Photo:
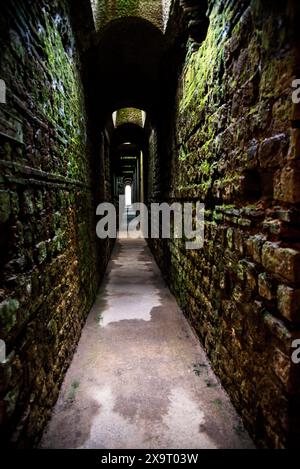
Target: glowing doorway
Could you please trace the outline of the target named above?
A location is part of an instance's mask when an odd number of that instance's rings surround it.
[[[132,205],[132,189],[130,185],[126,185],[125,190],[125,205],[128,206]]]

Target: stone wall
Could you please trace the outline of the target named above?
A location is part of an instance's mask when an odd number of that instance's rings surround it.
[[[37,441],[57,396],[66,369],[70,361],[88,311],[92,304],[101,275],[105,268],[109,254],[109,244],[96,245],[95,201],[92,192],[100,177],[99,172],[92,171],[89,137],[80,71],[80,62],[70,20],[68,2],[61,0],[49,2],[42,0],[27,2],[17,0],[4,2],[0,19],[1,41],[0,76],[7,84],[7,103],[0,105],[1,174],[0,179],[0,249],[1,274],[0,301],[0,338],[5,341],[7,349],[7,362],[0,365],[0,417],[3,438],[21,446],[33,446]],[[102,159],[106,156],[103,148]]]
[[[202,201],[206,204],[204,249],[187,252],[181,240],[151,244],[153,251],[168,282],[206,349],[214,368],[259,446],[282,448],[299,444],[300,412],[300,368],[291,362],[293,337],[299,337],[300,313],[300,263],[299,224],[300,220],[299,111],[292,103],[292,82],[299,71],[299,62],[295,39],[297,2],[210,0],[208,4],[209,27],[206,38],[200,47],[190,40],[177,93],[176,115],[172,132],[160,134],[161,166],[164,179],[170,179],[170,190],[165,183],[161,188],[160,201]],[[171,148],[171,165],[165,162]],[[152,200],[159,200],[154,193]]]
[[[194,42],[202,40],[206,29],[202,8],[193,0],[174,0],[166,36],[170,49],[162,71],[161,108],[150,139],[148,201],[203,201],[206,205],[205,245],[201,251],[186,251],[182,241],[176,240],[150,243],[160,266],[185,313],[198,333],[220,378],[259,446],[280,448],[296,445],[299,440],[300,389],[299,368],[291,363],[292,339],[299,336],[300,258],[299,229],[300,222],[299,107],[293,105],[291,83],[300,74],[299,47],[295,47],[296,20],[299,16],[296,1],[246,0],[210,0],[208,4],[209,28],[202,46]],[[72,24],[79,24],[81,16],[71,23],[68,0],[30,0],[9,0],[3,5],[0,20],[2,52],[0,58],[0,78],[7,83],[7,104],[0,104],[0,262],[1,266],[0,307],[0,337],[7,345],[7,362],[0,364],[0,418],[3,438],[18,446],[34,446],[51,411],[109,256],[111,244],[95,242],[95,204],[111,198],[109,154],[109,131],[99,130],[94,107],[91,116],[83,96],[93,101],[81,79],[82,67],[88,75],[87,62],[82,63],[75,37],[82,42],[82,48],[89,48],[90,38],[82,31],[73,31]],[[149,19],[161,27],[161,2],[152,2],[153,10],[146,10],[151,2],[128,2],[115,2],[121,9],[101,12],[100,27],[112,19],[132,14]],[[175,73],[189,35],[176,98],[170,93],[177,79]]]

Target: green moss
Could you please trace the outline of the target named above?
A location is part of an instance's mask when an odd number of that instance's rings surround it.
[[[58,331],[57,324],[55,320],[53,319],[52,318],[48,324],[47,328],[49,332],[53,338],[56,338]]]
[[[15,410],[19,395],[20,391],[18,387],[15,387],[15,388],[9,391],[6,395],[4,399],[4,403],[6,411],[7,416],[10,417],[11,417]]]
[[[92,3],[96,26],[98,30],[105,24],[110,21],[119,18],[127,16],[135,16],[138,14],[139,6],[139,0],[93,0]]]
[[[138,125],[141,126],[143,125],[143,118],[142,111],[138,109],[134,108],[122,108],[117,111],[116,120],[116,124],[117,126],[121,125],[125,123],[133,123]]]
[[[78,391],[80,386],[80,382],[76,380],[72,382],[69,392],[68,397],[69,400],[72,401],[74,400]]]
[[[210,165],[208,161],[203,161],[200,166],[200,170],[201,174],[208,175],[210,174],[210,169],[211,169]]]
[[[15,299],[7,299],[0,304],[0,326],[2,334],[7,334],[13,328],[16,323],[17,319],[17,312],[19,308],[19,301]]]
[[[188,158],[189,154],[189,153],[184,145],[182,145],[179,150],[179,159],[180,161],[184,161]]]
[[[223,54],[224,40],[220,40],[223,27],[217,15],[214,13],[211,17],[211,22],[206,39],[201,46],[198,51],[193,54],[189,59],[185,67],[184,74],[184,88],[183,97],[180,104],[180,110],[183,112],[192,105],[193,107],[197,106],[199,112],[205,107],[213,90],[214,85],[218,86],[214,79],[214,70],[216,66],[221,60]]]
[[[11,208],[9,192],[7,191],[2,191],[1,189],[0,194],[0,223],[3,223],[7,222],[10,216]]]
[[[41,80],[41,70],[32,64],[32,73],[34,81],[45,84],[40,86],[32,87],[32,98],[39,108],[41,114],[45,115],[50,123],[57,131],[57,136],[61,142],[59,149],[60,160],[53,170],[59,175],[62,171],[72,178],[83,179],[87,173],[87,169],[85,161],[85,124],[83,94],[81,86],[81,80],[78,71],[76,59],[73,55],[72,45],[65,49],[57,20],[47,12],[43,11],[43,27],[39,32],[41,46],[47,66],[43,79]],[[66,12],[62,11],[61,15],[62,21],[66,21]],[[69,33],[71,38],[71,29]]]
[[[206,371],[207,373],[207,364],[203,363],[195,363],[197,364],[193,364],[193,370],[196,376],[200,376],[202,373],[202,371]]]
[[[116,8],[118,12],[119,16],[133,16],[137,14],[139,1],[137,0],[116,0]]]

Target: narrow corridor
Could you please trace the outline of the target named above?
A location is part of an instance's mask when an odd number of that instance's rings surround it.
[[[103,448],[102,454],[114,449],[242,448],[299,449],[300,441],[300,1],[221,0],[5,0],[0,15],[0,335],[0,441],[8,449],[63,448]],[[140,231],[144,237],[132,241],[123,236],[125,231]]]
[[[159,270],[144,240],[118,239],[102,286],[87,321],[72,363],[67,373],[51,420],[42,440],[42,448],[161,448],[251,448],[253,445],[228,398],[211,369],[205,354],[163,280]]]

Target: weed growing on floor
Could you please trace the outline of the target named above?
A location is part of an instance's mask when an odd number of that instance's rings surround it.
[[[207,365],[203,363],[195,363],[197,364],[193,364],[193,370],[196,376],[200,376],[203,370],[207,368]]]
[[[237,435],[241,436],[245,434],[245,430],[241,422],[238,423],[238,424],[233,427],[233,429],[236,433]]]
[[[221,409],[222,407],[223,409],[223,404],[222,400],[217,398],[218,399],[216,399],[211,402],[217,406],[217,407]]]
[[[74,400],[77,392],[80,385],[80,382],[78,381],[73,381],[71,385],[71,387],[68,395],[68,399],[72,401]]]

